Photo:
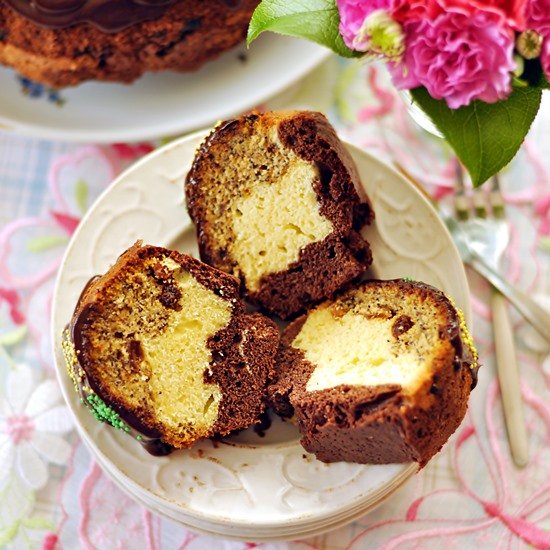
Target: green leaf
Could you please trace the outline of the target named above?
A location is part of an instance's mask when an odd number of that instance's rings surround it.
[[[520,88],[524,88],[529,86],[529,82],[520,78],[516,76],[512,76],[512,86]]]
[[[55,525],[49,520],[45,518],[39,517],[34,517],[32,518],[26,518],[22,519],[22,525],[31,529],[38,530],[48,530],[52,531],[55,529]]]
[[[17,520],[12,523],[4,527],[0,528],[0,543],[1,547],[3,547],[13,540],[16,536],[19,530],[21,522],[20,520]]]
[[[247,42],[248,46],[263,32],[270,31],[285,35],[307,39],[329,48],[339,55],[345,57],[356,57],[362,54],[354,51],[346,46],[339,32],[339,14],[335,0],[263,0],[254,11],[248,30]]]
[[[5,347],[13,346],[17,344],[23,340],[27,333],[27,327],[24,325],[22,325],[9,332],[0,335],[0,346],[7,346]]]
[[[412,97],[422,110],[430,117],[469,172],[474,186],[479,186],[509,163],[518,151],[539,109],[542,92],[541,88],[514,88],[509,98],[492,104],[476,101],[467,106],[456,109],[450,109],[444,100],[433,99],[424,87],[411,90]]]
[[[33,253],[37,253],[53,248],[57,246],[64,245],[68,242],[69,238],[65,236],[55,235],[47,235],[45,236],[39,236],[31,239],[27,242],[26,247],[27,251]]]
[[[88,185],[83,179],[79,179],[76,183],[75,188],[75,197],[77,205],[81,213],[83,214],[86,212],[89,189]]]

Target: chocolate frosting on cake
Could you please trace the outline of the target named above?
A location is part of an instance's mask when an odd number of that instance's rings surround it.
[[[37,24],[50,28],[61,28],[84,22],[91,23],[105,32],[117,32],[136,23],[161,17],[169,6],[177,0],[3,0],[19,13]],[[231,7],[237,7],[241,0],[219,0]]]
[[[106,32],[117,32],[135,23],[160,17],[175,0],[3,0],[23,16],[42,26],[53,28],[61,28],[83,22],[89,22]]]
[[[131,83],[145,73],[172,70],[180,72],[194,71],[244,40],[250,18],[260,0],[0,0],[0,65],[12,66],[21,76],[54,88],[73,86],[89,80]]]
[[[112,408],[107,406],[91,387],[88,377],[79,362],[75,349],[73,337],[74,333],[74,323],[65,329],[62,338],[62,346],[65,354],[68,370],[77,392],[81,400],[87,407],[96,419],[103,422],[107,422],[116,428],[122,430],[130,435],[140,443],[148,453],[154,456],[165,456],[173,452],[174,447],[162,441],[160,437],[152,432],[146,435],[141,424],[135,415],[125,414],[121,409],[120,414]],[[136,429],[133,425],[139,425],[141,429]]]
[[[82,345],[81,326],[81,320],[86,316],[82,314],[74,317],[64,330],[62,337],[62,347],[65,355],[68,371],[81,400],[98,420],[105,421],[113,426],[126,432],[139,441],[148,453],[155,456],[164,456],[169,454],[174,450],[172,446],[162,441],[159,434],[144,427],[137,417],[121,409],[117,410],[107,407],[91,386],[89,379],[78,359],[77,349]],[[86,284],[79,297],[77,304],[77,309],[90,286],[100,278],[94,275]],[[99,414],[100,407],[104,412]]]

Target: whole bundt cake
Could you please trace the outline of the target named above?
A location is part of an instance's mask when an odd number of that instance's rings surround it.
[[[160,71],[165,70],[192,71],[244,40],[249,20],[259,0],[0,0],[0,63],[12,67],[28,78],[56,87],[72,86],[88,80],[131,82],[147,71]]]

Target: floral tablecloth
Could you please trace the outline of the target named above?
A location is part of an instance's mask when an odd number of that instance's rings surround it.
[[[89,145],[49,142],[0,132],[0,547],[17,548],[72,549],[76,548],[121,549],[247,549],[261,547],[272,549],[449,548],[550,548],[550,349],[514,311],[513,316],[530,448],[529,466],[519,470],[512,464],[507,442],[495,369],[487,283],[470,271],[475,337],[483,366],[464,423],[443,450],[405,486],[374,511],[350,525],[312,539],[264,544],[231,542],[192,533],[181,526],[153,514],[128,498],[102,473],[76,435],[55,378],[49,331],[53,285],[63,251],[83,214],[116,174],[160,143]],[[411,122],[405,103],[392,91],[383,67],[330,59],[303,81],[259,108],[308,107],[325,111],[343,137],[387,161],[400,165],[422,183],[437,203],[448,201],[453,184],[454,162],[449,149]],[[550,105],[545,104],[519,156],[501,175],[511,221],[512,237],[505,271],[509,279],[550,308]]]

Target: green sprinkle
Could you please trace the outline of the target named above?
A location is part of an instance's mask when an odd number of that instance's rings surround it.
[[[143,439],[144,438],[140,435],[137,435],[136,438],[137,441],[142,441]]]
[[[130,431],[129,427],[123,422],[117,412],[113,409],[105,404],[97,395],[91,393],[86,399],[91,407],[90,411],[95,418],[100,421],[106,422],[117,429],[122,429],[125,431]]]

